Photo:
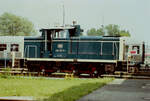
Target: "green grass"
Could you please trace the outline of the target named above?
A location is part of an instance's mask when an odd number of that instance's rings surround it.
[[[10,78],[4,79],[6,78],[0,78],[0,96],[32,96],[36,98],[37,99],[43,99],[46,101],[74,101],[85,95],[102,86],[114,79],[107,78],[101,79],[75,79],[69,80],[59,79],[61,80],[43,79],[45,78],[40,79],[34,78],[35,79],[27,78]]]

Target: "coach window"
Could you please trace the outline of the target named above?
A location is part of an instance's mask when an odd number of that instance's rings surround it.
[[[3,51],[7,49],[7,45],[5,44],[0,44],[0,51]]]
[[[17,44],[11,44],[11,51],[17,51],[15,52],[19,51],[19,45]]]
[[[138,55],[140,52],[140,47],[138,46],[132,46],[132,50],[136,50]]]

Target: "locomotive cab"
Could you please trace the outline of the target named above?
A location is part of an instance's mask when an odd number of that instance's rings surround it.
[[[48,58],[52,57],[52,46],[53,40],[58,39],[68,39],[72,37],[76,37],[80,36],[80,33],[84,30],[80,29],[80,25],[72,25],[74,26],[64,27],[57,27],[49,29],[43,29],[39,30],[42,32],[42,37],[44,38],[43,51],[44,51],[43,58]]]
[[[47,29],[41,29],[40,32],[42,32],[42,37],[46,37],[46,35],[48,40],[48,37],[52,39],[53,38],[62,38],[75,37],[79,37],[81,33],[82,31],[83,33],[83,29],[80,28],[80,25],[72,25],[74,26],[64,27],[58,27]]]

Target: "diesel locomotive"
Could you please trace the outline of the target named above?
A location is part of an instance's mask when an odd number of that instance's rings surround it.
[[[10,42],[7,42],[11,45],[5,46],[9,48],[7,49],[3,49],[2,52],[7,51],[8,54],[14,52],[15,54],[20,53],[20,57],[15,56],[15,57],[19,62],[19,67],[24,67],[28,68],[29,71],[38,71],[38,72],[42,71],[46,74],[50,74],[56,72],[62,72],[73,73],[77,75],[83,74],[84,73],[96,76],[106,73],[113,73],[116,71],[120,71],[127,70],[128,65],[137,68],[139,68],[141,63],[142,65],[144,62],[145,51],[145,47],[144,43],[135,43],[133,44],[127,43],[126,38],[121,37],[107,36],[82,36],[81,34],[83,30],[80,27],[80,25],[71,25],[73,26],[63,27],[56,27],[48,29],[41,29],[40,32],[42,33],[41,36],[35,37],[30,37],[32,36],[20,38],[16,37],[17,39],[21,41],[17,45],[15,42],[10,44]],[[7,59],[12,62],[12,60],[11,56]]]

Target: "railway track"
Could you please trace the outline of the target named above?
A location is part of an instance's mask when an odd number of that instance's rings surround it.
[[[118,71],[113,74],[104,74],[100,76],[105,77],[109,77],[120,78],[133,79],[150,79],[150,71],[144,72],[146,71],[140,71],[137,73],[131,73],[119,71]]]
[[[25,68],[8,68],[10,69],[6,68],[8,69],[2,68],[0,68],[0,74],[9,75],[9,74],[13,76],[25,76],[29,77],[27,76],[32,77],[30,76],[37,77],[49,77],[62,78],[97,78],[93,76],[94,77],[92,77],[88,74],[82,74],[78,76],[77,76],[73,74],[67,73],[53,73],[50,75],[46,75],[45,73],[41,72],[27,72],[29,71]],[[104,74],[99,77],[103,77],[101,78],[106,77],[120,78],[133,79],[150,79],[150,71],[140,71],[137,73],[129,73],[127,72],[117,71],[113,74]]]

